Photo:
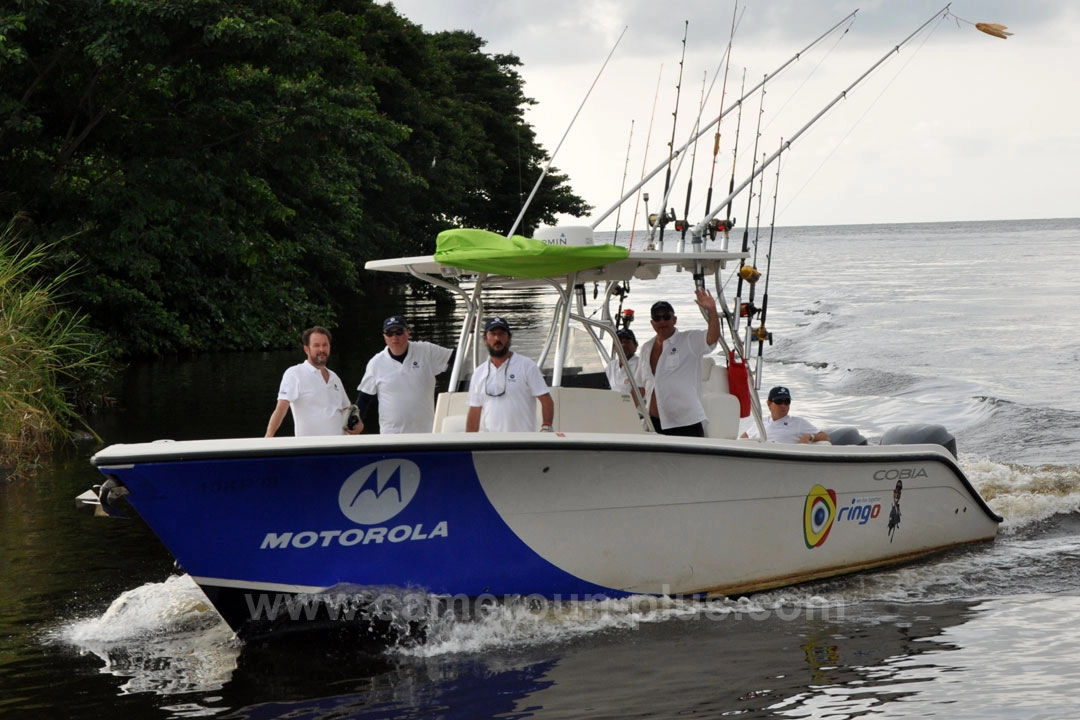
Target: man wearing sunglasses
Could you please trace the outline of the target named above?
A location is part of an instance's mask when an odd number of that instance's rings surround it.
[[[380,434],[432,433],[434,421],[434,395],[437,375],[446,370],[453,350],[423,341],[411,341],[411,329],[403,316],[387,317],[383,324],[383,337],[387,347],[370,359],[358,389],[357,406],[361,423],[372,400],[378,397]]]
[[[540,432],[551,432],[554,418],[554,403],[540,369],[535,361],[510,351],[512,333],[507,322],[498,316],[486,321],[483,337],[489,353],[489,360],[476,368],[470,381],[466,432],[536,432],[536,403],[540,402],[542,421]]]
[[[671,303],[659,300],[651,308],[652,326],[656,334],[641,347],[641,360],[638,365],[636,379],[645,400],[652,425],[657,432],[667,435],[697,437],[705,437],[704,425],[708,417],[702,404],[701,358],[713,350],[720,336],[720,323],[715,300],[707,290],[699,288],[696,292],[696,302],[707,314],[707,330],[680,331],[676,329],[677,318]]]
[[[763,423],[767,439],[772,442],[796,444],[804,444],[829,440],[828,433],[819,430],[811,423],[803,418],[789,415],[791,399],[790,391],[786,387],[778,386],[770,390],[767,401],[770,417],[764,419]],[[755,423],[740,437],[754,439],[761,437]]]

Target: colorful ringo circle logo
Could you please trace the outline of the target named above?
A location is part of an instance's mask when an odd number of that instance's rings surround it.
[[[836,516],[836,492],[819,485],[815,485],[807,496],[804,508],[804,538],[807,548],[811,549],[822,545],[828,536]]]

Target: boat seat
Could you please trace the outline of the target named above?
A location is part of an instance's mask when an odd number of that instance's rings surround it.
[[[467,390],[457,392],[442,392],[437,395],[433,432],[465,432],[468,408],[467,402],[468,396]]]
[[[729,392],[726,366],[719,363],[720,356],[708,355],[702,358],[702,403],[709,420],[706,429],[706,437],[721,439],[736,439],[739,434],[741,408],[739,400]]]
[[[440,432],[445,433],[462,433],[466,432],[467,422],[467,415],[463,414],[448,415],[443,419]]]

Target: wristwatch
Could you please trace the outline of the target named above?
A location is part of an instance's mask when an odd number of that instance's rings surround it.
[[[550,424],[543,424],[540,429],[540,432],[553,432],[553,426]]]

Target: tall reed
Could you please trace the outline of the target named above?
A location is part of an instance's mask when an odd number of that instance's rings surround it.
[[[63,284],[76,272],[72,267],[49,279],[44,273],[44,265],[56,244],[32,247],[19,242],[18,219],[14,218],[0,233],[0,476],[22,476],[60,442],[71,440],[79,427],[97,437],[78,412],[73,398],[89,376],[101,377],[109,371],[102,336],[88,327],[86,315],[63,306]]]

